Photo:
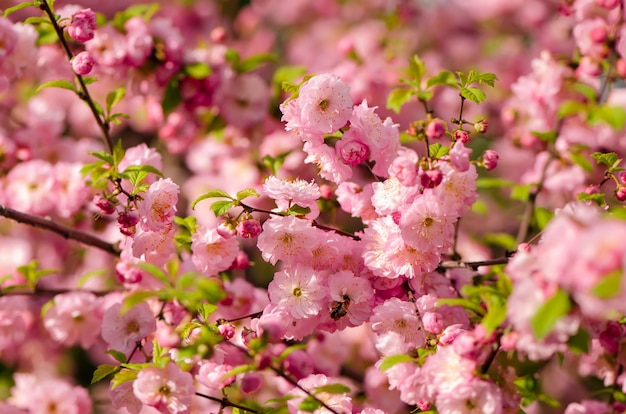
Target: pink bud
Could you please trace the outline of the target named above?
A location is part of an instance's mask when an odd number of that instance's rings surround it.
[[[100,194],[96,194],[93,199],[93,201],[94,205],[100,209],[103,214],[108,215],[113,214],[116,210],[115,205],[108,199],[104,197]]]
[[[289,354],[285,360],[284,365],[286,372],[290,374],[298,380],[307,376],[313,373],[313,367],[314,369],[313,361],[310,355],[306,352],[302,350],[296,350]]]
[[[369,147],[358,139],[351,139],[346,141],[343,139],[336,143],[336,150],[344,163],[351,166],[355,166],[365,162],[369,158],[370,152]]]
[[[589,184],[591,185],[587,186],[585,190],[583,191],[587,194],[597,194],[601,191],[600,190],[599,186],[594,184]]]
[[[241,334],[242,339],[243,343],[247,346],[250,341],[257,338],[256,332],[249,329],[244,329]]]
[[[626,172],[620,172],[618,176],[619,179],[622,184],[626,184]]]
[[[139,216],[137,210],[127,210],[120,213],[118,217],[118,223],[120,231],[123,235],[131,236],[135,234],[135,227],[139,221]]]
[[[422,171],[420,175],[420,181],[421,185],[425,188],[435,188],[442,182],[443,176],[442,172],[436,168],[431,170]]]
[[[223,323],[218,326],[218,330],[220,334],[223,337],[227,340],[229,340],[233,338],[235,334],[235,327],[230,323]]]
[[[239,269],[240,270],[248,268],[250,264],[250,262],[249,258],[245,252],[242,251],[238,252],[238,253],[230,267],[231,270],[235,270]]]
[[[576,73],[579,75],[594,77],[598,76],[602,74],[602,68],[599,62],[593,59],[588,56],[583,56],[580,60],[578,68],[576,69]]]
[[[74,57],[71,62],[72,68],[75,73],[79,75],[85,75],[89,74],[95,65],[95,61],[93,57],[89,52],[83,51]]]
[[[492,170],[496,168],[498,163],[499,157],[498,153],[496,151],[492,150],[486,150],[484,154],[483,155],[483,164],[486,170]]]
[[[326,198],[329,199],[333,197],[333,191],[332,187],[328,184],[321,184],[319,187],[320,193],[322,198]]]
[[[486,120],[480,120],[474,124],[474,128],[477,133],[479,133],[483,134],[487,132],[488,128],[488,121]]]
[[[597,4],[607,9],[613,9],[618,6],[621,2],[621,0],[596,0]]]
[[[422,321],[424,329],[427,332],[435,334],[439,334],[443,330],[444,326],[443,320],[442,320],[440,315],[436,313],[432,312],[425,312],[422,316]]]
[[[435,140],[439,139],[443,137],[446,131],[446,127],[444,121],[438,118],[434,118],[436,119],[431,120],[426,127],[425,132],[426,136],[430,139]]]
[[[227,34],[227,33],[223,26],[219,26],[210,31],[210,35],[211,41],[215,43],[222,43],[226,40]]]
[[[621,202],[626,201],[626,185],[621,185],[616,189],[615,194],[616,198]]]
[[[454,140],[456,141],[460,141],[465,144],[466,143],[469,141],[470,137],[469,133],[467,131],[463,130],[456,130],[454,133]]]
[[[596,26],[591,30],[590,34],[589,34],[592,41],[596,43],[603,43],[607,40],[608,34],[606,26],[601,25],[603,26]]]
[[[68,34],[77,41],[84,42],[91,40],[94,36],[94,32],[97,28],[96,15],[89,7],[88,9],[78,10],[72,17],[72,21],[68,29]]]
[[[244,375],[240,382],[240,387],[241,391],[245,394],[251,394],[256,392],[262,388],[263,384],[263,379],[261,375],[257,373],[253,372],[249,372],[244,374]]]
[[[506,352],[514,350],[517,342],[518,334],[515,332],[510,332],[502,335],[501,340],[500,338],[500,343],[502,350]]]
[[[242,221],[238,223],[237,228],[237,234],[244,238],[255,238],[261,233],[262,229],[261,225],[259,221],[254,219],[248,219]]]
[[[622,336],[622,332],[619,325],[613,322],[608,322],[606,328],[604,331],[600,333],[599,337],[599,341],[603,348],[610,354],[617,355],[619,349],[619,345]]]

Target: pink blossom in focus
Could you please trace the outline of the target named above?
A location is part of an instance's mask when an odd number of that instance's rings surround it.
[[[177,365],[172,362],[168,362],[164,368],[152,367],[148,367],[141,370],[138,374],[136,379],[133,383],[133,390],[136,397],[145,405],[156,408],[160,412],[164,414],[188,414],[195,391],[192,375],[187,372],[182,371]]]
[[[191,246],[192,252],[192,261],[199,271],[208,275],[215,275],[220,272],[228,269],[239,252],[239,243],[236,237],[225,238],[218,233],[217,229],[205,227],[201,227],[192,237],[192,242]]]
[[[280,260],[289,263],[294,263],[312,257],[312,251],[318,244],[316,231],[307,220],[300,219],[292,215],[283,217],[273,216],[263,224],[263,232],[259,235],[257,245],[262,253],[263,259],[273,264]]]
[[[172,223],[175,214],[177,210],[176,205],[178,201],[179,186],[173,182],[169,177],[165,179],[160,179],[151,184],[147,191],[143,196],[143,201],[140,202],[138,210],[142,221],[146,228],[153,231],[157,231]]]
[[[469,157],[472,151],[470,148],[465,147],[462,141],[457,141],[453,146],[449,153],[451,165],[459,172],[466,172],[469,168],[470,162]]]
[[[95,60],[89,52],[83,51],[74,57],[71,62],[72,68],[76,74],[81,75],[86,75],[90,73],[93,68],[95,64]]]
[[[73,14],[71,23],[67,30],[69,35],[77,41],[80,42],[86,42],[94,38],[94,32],[97,28],[96,15],[90,8],[86,9],[80,10]]]
[[[286,309],[294,318],[304,318],[317,315],[321,310],[326,294],[323,284],[323,279],[317,274],[310,269],[302,267],[297,267],[281,271],[276,273],[272,281],[268,287],[268,292],[271,302],[279,307]]]

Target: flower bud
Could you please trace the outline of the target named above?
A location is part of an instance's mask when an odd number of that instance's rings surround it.
[[[474,124],[474,130],[478,133],[479,133],[483,134],[487,132],[488,128],[488,121],[486,120],[480,120]]]
[[[116,209],[114,204],[108,199],[104,197],[100,194],[96,194],[93,199],[93,202],[95,206],[99,208],[102,213],[102,214],[109,215],[115,213]]]
[[[72,68],[75,73],[79,75],[85,75],[89,74],[95,65],[95,61],[93,57],[89,52],[83,51],[74,57],[71,62]]]
[[[613,9],[618,6],[621,2],[621,0],[596,0],[597,4],[602,7],[610,10]]]
[[[127,210],[122,212],[118,216],[118,223],[120,231],[123,235],[131,236],[135,234],[135,227],[139,221],[139,215],[137,210]]]
[[[90,8],[86,9],[80,10],[73,14],[71,23],[68,29],[68,34],[74,39],[79,42],[85,42],[93,39],[95,29],[97,28],[96,15]]]
[[[261,225],[259,221],[254,219],[248,219],[242,221],[238,223],[236,230],[238,235],[244,238],[255,238],[261,233],[262,229]]]
[[[285,371],[293,376],[299,380],[313,373],[314,366],[313,361],[310,355],[306,352],[302,350],[296,350],[288,355],[284,362]]]
[[[498,163],[499,157],[498,153],[496,151],[492,150],[486,150],[484,154],[483,155],[483,164],[486,170],[492,170],[496,168]]]
[[[467,131],[463,130],[456,130],[454,133],[454,139],[455,141],[459,141],[465,144],[469,141],[470,137],[469,133]]]
[[[233,338],[235,334],[235,326],[230,323],[223,323],[218,326],[218,331],[222,337],[223,337],[227,340],[229,340]]]
[[[240,382],[240,387],[241,391],[245,394],[251,394],[256,392],[262,388],[263,384],[263,380],[262,376],[258,373],[254,372],[245,373]]]
[[[626,201],[626,185],[621,185],[616,189],[615,194],[616,198],[621,202]]]
[[[420,175],[420,181],[421,185],[425,188],[435,188],[442,182],[443,176],[442,172],[436,168],[431,170],[422,171]]]
[[[426,127],[425,132],[426,136],[430,139],[435,140],[442,138],[445,134],[446,128],[444,121],[438,118],[434,118],[436,119],[431,120]]]
[[[344,163],[351,166],[355,166],[365,162],[369,158],[370,152],[369,147],[358,139],[354,139],[346,140],[342,139],[336,143],[336,150]]]

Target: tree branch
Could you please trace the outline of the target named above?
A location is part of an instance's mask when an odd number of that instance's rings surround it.
[[[115,245],[107,242],[95,236],[89,234],[55,222],[49,219],[28,214],[0,205],[0,215],[17,222],[44,229],[60,235],[67,239],[75,240],[82,244],[94,247],[116,256],[120,256],[120,249]]]
[[[458,268],[467,269],[475,271],[480,267],[496,265],[503,264],[507,264],[510,258],[506,256],[499,258],[481,261],[466,262],[462,261],[453,261],[455,260],[447,261],[442,261],[437,268],[442,269],[449,269]]]

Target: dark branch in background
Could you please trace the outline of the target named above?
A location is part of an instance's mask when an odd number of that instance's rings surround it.
[[[110,127],[109,123],[104,121],[100,115],[91,96],[90,95],[85,82],[82,76],[75,73],[76,78],[80,84],[81,90],[78,96],[87,103],[97,122],[103,134],[104,140],[109,153],[113,153],[113,143],[110,134]],[[65,39],[63,29],[58,24],[55,17],[46,0],[41,0],[40,9],[45,12],[54,28],[61,44],[67,55],[69,60],[72,60],[74,56]]]
[[[437,268],[442,269],[451,269],[458,268],[467,269],[475,271],[480,267],[490,266],[495,265],[503,264],[507,264],[509,260],[509,257],[502,257],[494,259],[481,261],[466,262],[462,261],[453,261],[455,260],[447,261],[442,261]]]
[[[234,403],[226,399],[222,399],[215,397],[210,396],[196,391],[195,395],[198,396],[220,403],[223,407],[230,407],[237,408],[240,410],[253,413],[258,413],[259,411]]]
[[[97,237],[81,231],[60,224],[48,219],[20,212],[0,204],[0,215],[15,221],[21,223],[51,231],[62,236],[66,239],[74,240],[82,244],[94,247],[116,256],[120,256],[120,249],[115,245],[107,242]]]

